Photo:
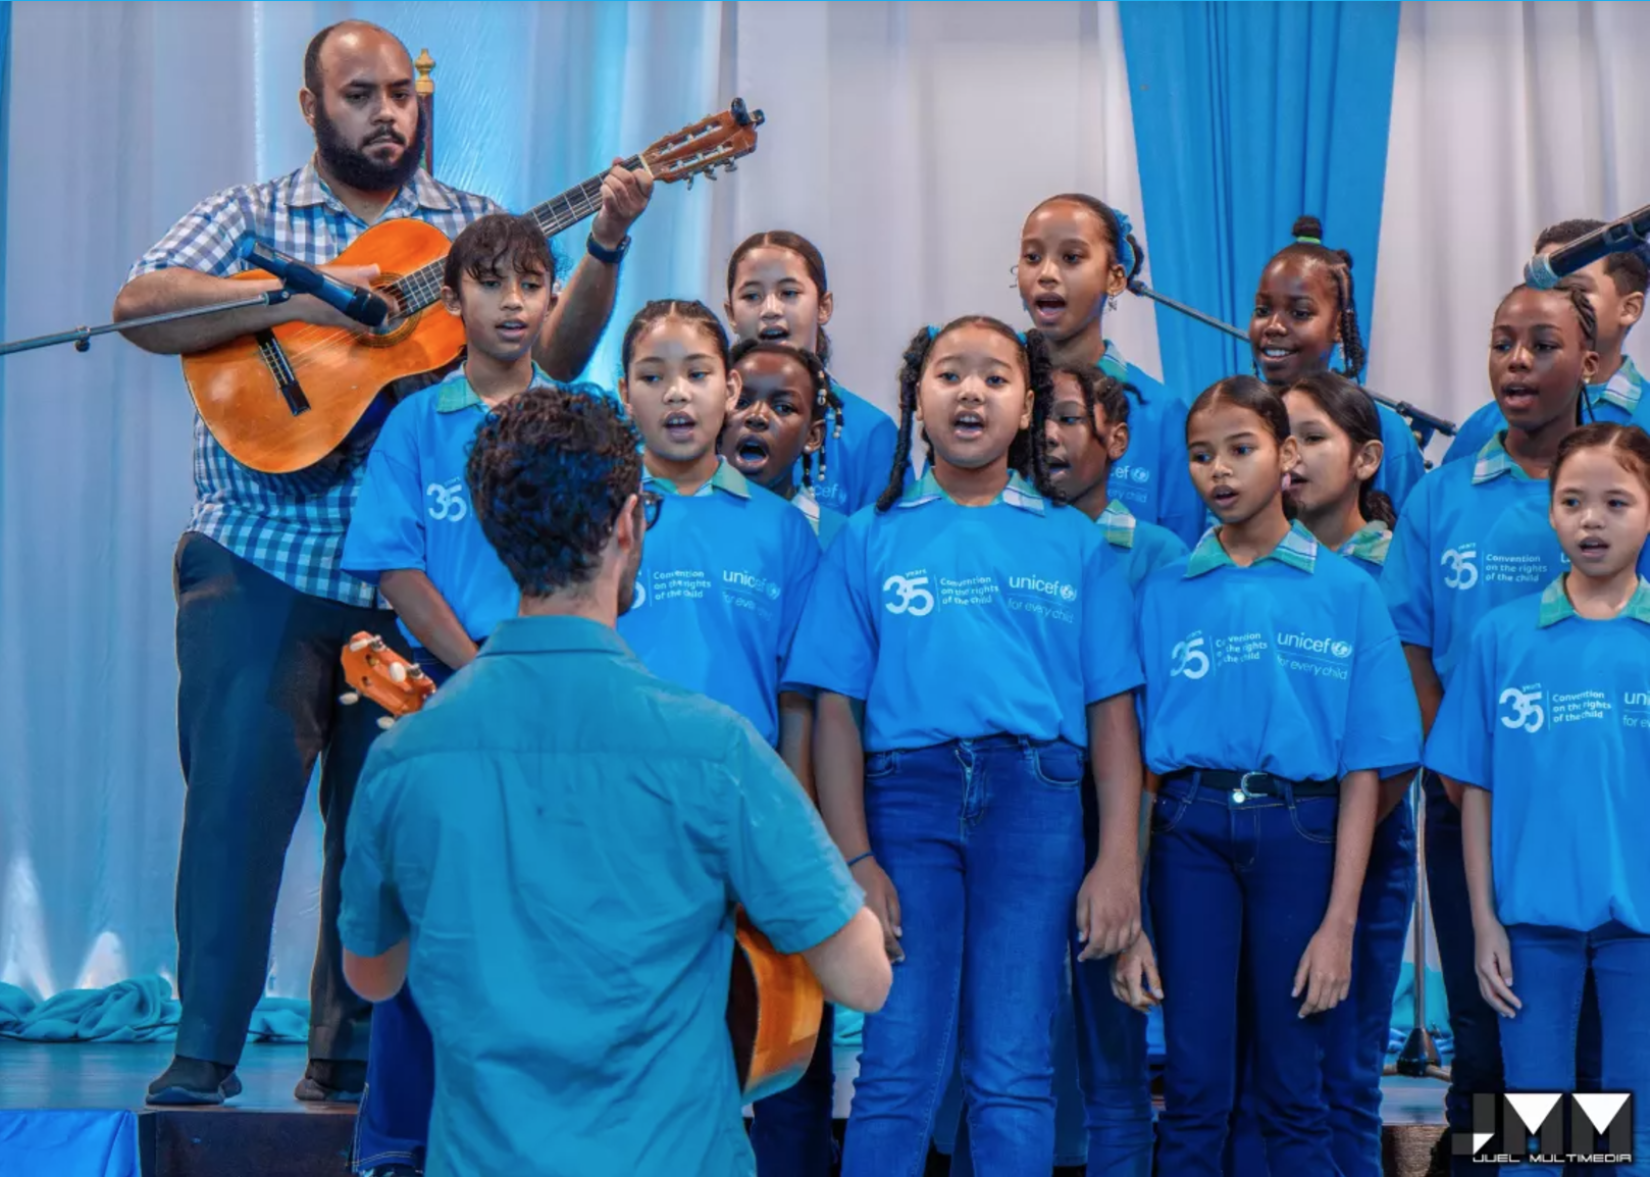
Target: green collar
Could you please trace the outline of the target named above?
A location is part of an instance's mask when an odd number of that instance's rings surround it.
[[[992,504],[1003,503],[1039,515],[1044,513],[1046,500],[1017,473],[1011,472],[1008,482]],[[931,466],[915,484],[908,487],[896,505],[901,508],[913,508],[937,501],[953,501],[936,479]]]
[[[1576,615],[1576,611],[1565,589],[1565,574],[1560,574],[1543,590],[1539,610],[1538,627],[1545,628]],[[1637,587],[1618,617],[1623,617],[1650,624],[1650,583],[1640,576]]]
[[[717,467],[711,478],[698,489],[692,497],[709,497],[717,489],[743,499],[749,499],[751,495],[750,486],[747,479],[724,459],[719,458]],[[672,480],[648,473],[644,473],[643,485],[673,495],[681,494]]]
[[[1291,523],[1290,529],[1274,549],[1257,560],[1256,564],[1269,560],[1275,560],[1309,574],[1314,573],[1319,544],[1316,539],[1297,519]],[[1218,539],[1218,528],[1212,527],[1205,533],[1189,556],[1185,578],[1191,578],[1216,570],[1222,566],[1236,566]]]
[[[1338,554],[1351,558],[1357,558],[1376,565],[1384,565],[1392,538],[1391,530],[1384,522],[1375,521],[1368,523],[1351,536],[1338,550]]]
[[[1111,340],[1103,340],[1105,350],[1097,365],[1101,373],[1119,382],[1126,382],[1128,378],[1128,364],[1126,358]]]
[[[1493,480],[1503,475],[1509,475],[1516,480],[1534,481],[1510,456],[1505,449],[1502,432],[1498,431],[1490,437],[1478,453],[1473,470],[1472,483],[1476,485]]]
[[[439,413],[451,413],[474,407],[487,411],[487,404],[475,391],[466,378],[462,368],[440,384],[436,408]],[[555,383],[534,364],[532,377],[528,388],[553,386]]]
[[[1636,413],[1645,391],[1645,382],[1630,356],[1624,356],[1621,368],[1606,383],[1589,385],[1587,391],[1592,404],[1609,403],[1621,409],[1630,416]]]
[[[1137,519],[1120,501],[1114,498],[1109,500],[1107,506],[1095,521],[1102,529],[1105,540],[1111,546],[1127,550],[1132,549],[1135,539]]]

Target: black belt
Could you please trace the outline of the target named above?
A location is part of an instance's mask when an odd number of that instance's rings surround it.
[[[1201,769],[1181,769],[1162,777],[1163,781],[1183,780],[1214,790],[1225,790],[1234,793],[1233,800],[1252,797],[1281,797],[1307,798],[1339,795],[1340,784],[1339,780],[1317,781],[1293,781],[1264,772],[1240,772],[1229,770]]]

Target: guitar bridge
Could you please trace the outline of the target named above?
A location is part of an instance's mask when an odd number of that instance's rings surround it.
[[[272,331],[267,329],[256,333],[255,338],[260,354],[292,416],[299,416],[311,408],[310,402]]]

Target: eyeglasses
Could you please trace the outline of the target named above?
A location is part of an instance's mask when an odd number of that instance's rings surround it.
[[[650,530],[658,521],[664,500],[664,496],[657,492],[649,490],[642,490],[639,497],[643,513],[645,528]]]

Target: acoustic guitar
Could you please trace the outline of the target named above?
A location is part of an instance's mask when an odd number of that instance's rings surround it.
[[[238,462],[264,473],[285,474],[318,464],[341,444],[382,392],[393,384],[404,390],[430,383],[458,359],[465,339],[461,322],[440,306],[444,260],[452,244],[440,230],[418,219],[401,218],[371,226],[333,262],[340,265],[379,265],[381,277],[377,286],[398,309],[379,329],[360,332],[293,321],[183,357],[184,376],[200,415],[216,439]],[[735,168],[734,160],[754,152],[763,115],[736,98],[728,109],[662,138],[623,166],[651,173],[656,183],[672,183]],[[528,211],[549,238],[599,211],[602,173]],[[247,270],[232,276],[240,281],[268,279],[263,271]]]
[[[821,1024],[824,997],[821,986],[802,956],[779,953],[750,921],[742,908],[735,908],[735,936],[726,1019],[742,1096],[750,1103],[788,1088],[801,1078],[813,1057]],[[361,631],[353,636],[340,655],[350,689],[339,700],[352,705],[365,696],[386,710],[378,725],[387,729],[400,717],[420,710],[434,692],[434,685],[418,666],[408,663],[377,636]]]

